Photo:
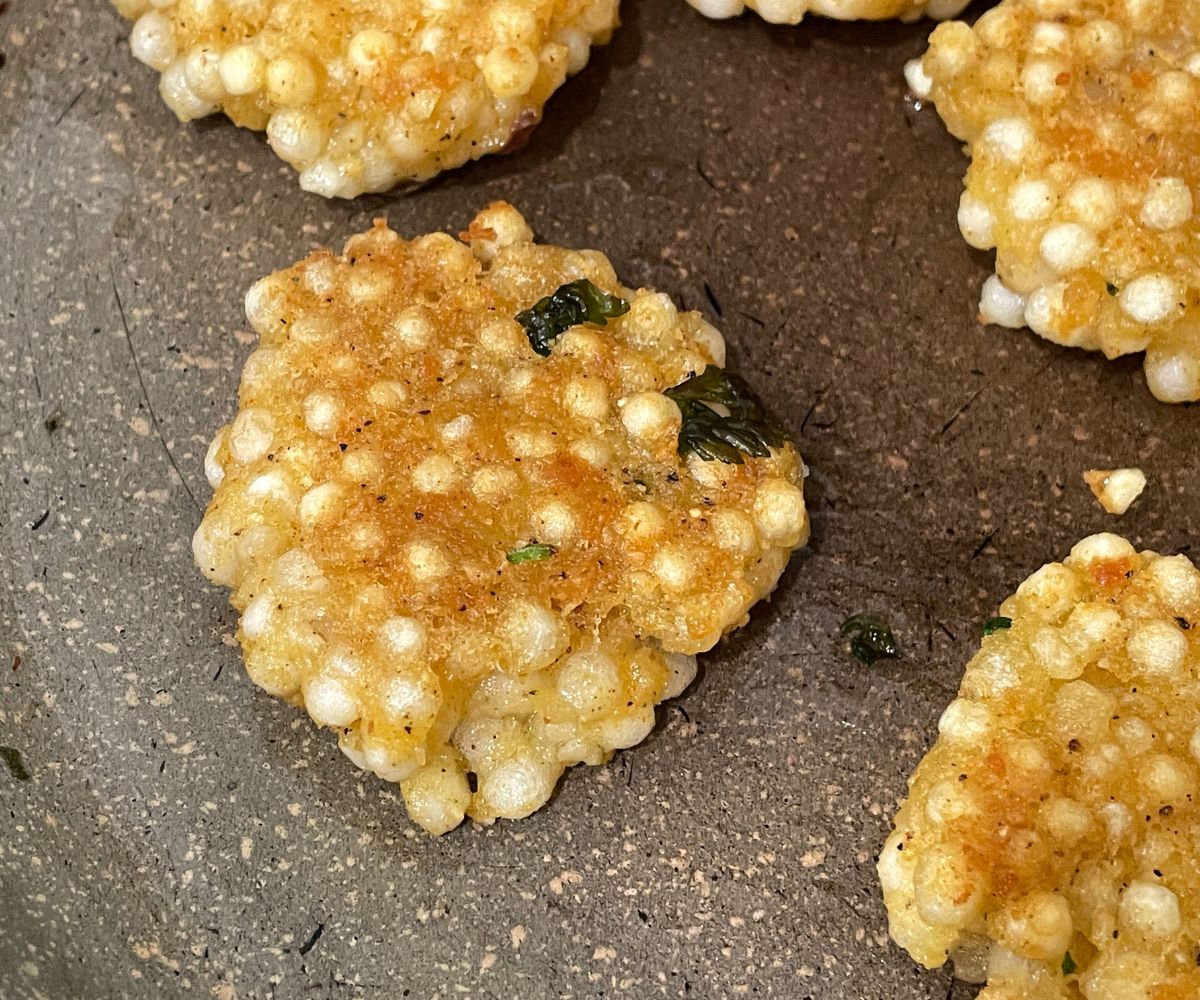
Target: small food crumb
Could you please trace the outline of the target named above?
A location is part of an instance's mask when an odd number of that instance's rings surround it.
[[[1147,484],[1146,476],[1140,468],[1122,468],[1113,470],[1090,469],[1083,473],[1083,478],[1102,507],[1110,514],[1123,515],[1140,495]]]

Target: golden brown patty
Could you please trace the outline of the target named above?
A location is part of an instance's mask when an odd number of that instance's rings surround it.
[[[1082,540],[1063,563],[1048,564],[1023,583],[999,610],[1006,620],[991,621],[980,651],[968,665],[958,696],[940,717],[938,740],[916,770],[878,864],[893,938],[919,962],[933,968],[952,956],[961,977],[989,983],[980,1000],[1180,1000],[1200,996],[1200,853],[1200,571],[1185,557],[1139,552],[1116,535],[1102,534]]]
[[[520,143],[541,117],[543,105],[569,74],[584,68],[592,45],[606,42],[617,22],[617,0],[484,0],[469,4],[433,0],[195,0],[113,0],[119,11],[134,21],[130,43],[135,57],[162,73],[159,92],[184,122],[219,110],[244,127],[265,131],[276,153],[299,170],[302,188],[329,197],[349,197],[431,177],[439,172]]]
[[[752,401],[744,384],[723,374],[723,338],[696,313],[679,313],[664,294],[622,288],[604,254],[538,245],[513,207],[496,202],[474,219],[462,242],[440,233],[406,241],[382,224],[350,240],[340,258],[324,251],[257,283],[247,296],[247,313],[261,343],[243,370],[237,417],[215,435],[205,468],[216,493],[193,542],[197,561],[210,580],[232,587],[247,671],[267,691],[304,706],[317,723],[336,729],[347,756],[386,779],[400,781],[411,817],[433,833],[449,830],[467,813],[480,821],[528,815],[548,798],[562,769],[580,761],[597,764],[649,734],[657,702],[679,693],[695,675],[694,655],[746,620],[750,607],[773,588],[792,549],[808,537],[799,457]],[[607,302],[607,315],[582,324],[555,292],[565,285]],[[691,398],[709,384],[733,388],[721,415]],[[561,335],[531,340],[538,322],[558,316]],[[706,448],[738,461],[702,460]]]
[[[1153,395],[1169,403],[1200,399],[1200,257],[1195,250],[1200,231],[1194,200],[1200,177],[1200,6],[1171,0],[1005,0],[970,27],[958,21],[942,25],[932,33],[928,53],[906,69],[910,85],[919,96],[931,98],[952,133],[967,142],[971,161],[957,218],[964,236],[975,248],[996,250],[996,275],[984,285],[980,318],[1003,326],[1026,326],[1056,343],[1102,351],[1109,357],[1145,351],[1145,373]]]

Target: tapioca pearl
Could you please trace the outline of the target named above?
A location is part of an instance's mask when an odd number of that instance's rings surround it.
[[[467,760],[474,768],[484,764],[503,746],[504,724],[500,719],[491,715],[480,716],[476,715],[460,723],[455,729],[452,735],[452,744]],[[498,711],[489,700],[478,696],[482,689],[489,685],[493,677],[488,677],[477,689],[476,705],[478,711]]]
[[[1144,365],[1147,384],[1155,398],[1163,402],[1176,403],[1200,400],[1200,354],[1183,353],[1180,349],[1165,348],[1161,349],[1152,346],[1147,350]]]
[[[423,584],[431,583],[443,577],[449,572],[450,564],[445,551],[435,543],[426,541],[416,541],[408,544],[404,551],[406,569],[414,581]]]
[[[1091,563],[1127,559],[1136,555],[1136,550],[1130,542],[1115,534],[1108,532],[1101,532],[1086,537],[1074,545],[1069,554],[1068,559],[1071,564],[1087,565]]]
[[[1178,177],[1155,178],[1150,183],[1141,206],[1140,218],[1149,227],[1159,230],[1169,230],[1183,225],[1191,219],[1193,211],[1193,196],[1185,181]]]
[[[943,826],[970,814],[978,809],[977,798],[969,785],[952,779],[947,779],[933,786],[929,791],[924,810],[926,819],[936,826]]]
[[[192,546],[193,555],[196,565],[211,582],[225,586],[233,586],[238,568],[236,549],[231,538],[211,521],[203,519],[193,535]]]
[[[385,270],[361,265],[355,268],[345,283],[345,293],[352,302],[359,306],[366,306],[381,302],[389,296],[394,286],[394,278]]]
[[[678,311],[669,297],[662,293],[638,291],[631,302],[628,313],[619,319],[621,338],[627,342],[638,346],[649,347],[660,346],[669,339],[678,322]]]
[[[516,321],[508,318],[493,318],[484,323],[479,330],[479,345],[483,350],[500,358],[523,358],[529,356],[532,352],[527,336]]]
[[[985,127],[981,135],[981,141],[985,147],[1003,160],[1012,163],[1018,163],[1036,140],[1036,135],[1031,124],[1025,118],[1010,117],[993,120]]]
[[[315,560],[302,549],[291,549],[279,556],[271,567],[271,577],[275,585],[283,592],[310,592],[322,589],[326,582],[323,572]]]
[[[1008,210],[1019,221],[1035,221],[1046,217],[1054,207],[1055,195],[1053,188],[1045,181],[1037,180],[1026,180],[1018,183],[1011,190],[1008,201]]]
[[[932,94],[933,80],[925,70],[921,59],[915,58],[906,62],[903,72],[908,87],[913,96],[920,99],[926,99]]]
[[[1143,676],[1181,677],[1184,671],[1188,650],[1188,641],[1183,632],[1176,624],[1166,621],[1144,621],[1134,626],[1126,642],[1126,650],[1134,666]]]
[[[504,2],[491,5],[488,11],[488,21],[493,33],[500,41],[510,44],[528,44],[536,37],[538,30],[537,18],[533,11],[516,2]]]
[[[548,431],[531,428],[515,428],[506,432],[505,441],[514,457],[525,460],[551,457],[558,451],[557,441]]]
[[[996,913],[989,916],[989,930],[993,931],[1000,944],[1011,951],[1024,957],[1044,961],[1059,961],[1071,943],[1074,927],[1069,904],[1063,896],[1047,891],[1034,891],[1008,903]]]
[[[1058,340],[1064,335],[1063,324],[1066,312],[1065,305],[1066,285],[1060,281],[1036,288],[1027,298],[1024,313],[1025,325],[1042,337],[1053,340]]]
[[[292,108],[304,106],[310,102],[316,93],[317,81],[315,73],[309,60],[300,53],[289,53],[270,60],[266,67],[265,74],[266,95],[269,101],[281,108]]]
[[[497,465],[488,465],[479,469],[472,475],[470,486],[472,494],[480,500],[491,501],[510,496],[519,484],[519,476],[511,470]]]
[[[643,392],[633,394],[618,402],[622,424],[630,435],[644,442],[650,442],[668,435],[677,434],[682,421],[680,410],[676,403],[660,392]]]
[[[668,670],[668,676],[667,683],[662,695],[663,700],[679,696],[694,680],[697,674],[697,659],[694,655],[678,653],[664,653],[663,657]]]
[[[273,441],[275,422],[271,413],[264,409],[256,408],[246,408],[238,414],[230,428],[228,441],[229,453],[234,460],[241,464],[249,464],[263,457],[270,449]]]
[[[387,536],[379,524],[373,520],[364,520],[353,524],[345,534],[347,544],[359,558],[377,558],[383,554],[387,543]]]
[[[1182,921],[1178,897],[1165,885],[1141,880],[1137,880],[1128,885],[1121,894],[1118,906],[1118,924],[1123,932],[1136,934],[1152,939],[1165,939],[1177,934],[1182,925]]]
[[[1105,19],[1097,19],[1088,21],[1076,30],[1075,36],[1077,49],[1089,62],[1102,69],[1115,65],[1124,58],[1126,46],[1122,28],[1112,21]]]
[[[1117,640],[1121,632],[1122,622],[1120,614],[1116,609],[1098,604],[1090,603],[1077,605],[1059,631],[1060,637],[1082,658],[1093,658],[1099,655],[1108,644]]]
[[[390,719],[397,724],[409,720],[420,723],[430,722],[440,708],[441,698],[438,682],[432,671],[424,670],[417,673],[397,676],[385,683],[383,697],[383,705]]]
[[[399,43],[392,33],[376,29],[365,29],[357,32],[351,38],[347,47],[347,55],[351,64],[361,72],[372,72],[379,66],[395,58],[399,50]]]
[[[420,765],[420,760],[409,750],[399,748],[377,740],[365,741],[365,747],[362,753],[361,767],[372,772],[383,780],[391,782],[401,782],[411,776]]]
[[[1086,665],[1071,646],[1061,637],[1057,629],[1049,626],[1044,626],[1036,631],[1030,641],[1030,650],[1041,668],[1048,676],[1060,680],[1072,680],[1082,675]]]
[[[242,614],[240,625],[243,638],[250,641],[254,641],[266,635],[270,627],[271,619],[279,602],[277,597],[268,591],[259,594],[247,605]]]
[[[498,98],[509,98],[520,97],[528,92],[537,79],[539,65],[537,56],[529,47],[513,44],[500,44],[491,48],[481,60],[480,71],[489,90]]]
[[[131,31],[130,40],[130,48],[135,58],[146,65],[161,72],[169,65],[176,55],[176,44],[174,28],[170,20],[162,14],[155,11],[149,11],[138,18]]]
[[[557,685],[560,696],[566,701],[585,719],[595,718],[611,710],[618,705],[624,692],[619,667],[613,658],[599,651],[581,651],[570,655],[564,661],[557,673]]]
[[[518,756],[500,765],[494,770],[481,776],[479,794],[498,816],[510,819],[518,819],[529,815],[547,801],[553,791],[558,772],[532,756]]]
[[[511,368],[502,376],[502,386],[507,395],[519,398],[525,395],[530,389],[536,378],[535,371],[532,366],[525,365]]]
[[[303,687],[305,707],[310,716],[318,725],[331,726],[345,726],[351,724],[359,717],[360,709],[357,699],[348,685],[338,677],[325,674],[319,674],[308,681]]]
[[[1079,739],[1085,743],[1102,738],[1107,730],[1116,700],[1105,691],[1083,680],[1072,680],[1062,685],[1052,698],[1049,713],[1049,721],[1054,731],[1064,745],[1072,739]]]
[[[1168,613],[1182,617],[1193,627],[1197,624],[1195,618],[1200,615],[1200,569],[1193,565],[1185,554],[1156,558],[1143,571]]]
[[[416,823],[434,835],[440,835],[459,825],[471,800],[471,791],[464,771],[450,753],[444,753],[414,772],[400,784],[407,811]]]
[[[948,21],[938,26],[930,36],[930,49],[924,58],[926,69],[935,80],[953,78],[965,70],[972,62],[978,53],[979,43],[970,27],[961,21]]]
[[[444,423],[439,431],[439,437],[447,444],[459,444],[470,439],[475,427],[475,419],[469,414],[462,414]]]
[[[602,334],[583,327],[573,327],[564,332],[558,339],[554,352],[564,357],[576,359],[582,362],[597,361],[606,355],[611,342],[611,334]]]
[[[1070,212],[1082,223],[1097,231],[1108,226],[1116,216],[1119,206],[1114,186],[1110,182],[1100,178],[1084,178],[1074,183],[1068,190],[1065,196],[1065,203]]]
[[[328,141],[328,132],[322,123],[312,114],[303,110],[289,109],[276,112],[269,119],[266,131],[268,141],[274,151],[287,162],[298,165],[306,165],[316,160],[324,149]]]
[[[426,628],[418,619],[407,616],[397,616],[387,620],[380,625],[376,633],[376,644],[380,654],[393,663],[405,664],[417,661],[423,657],[427,648],[428,632]]]
[[[343,454],[341,461],[341,477],[348,482],[360,485],[377,486],[383,482],[386,473],[383,459],[377,451],[372,448],[363,447]]]
[[[651,570],[666,590],[677,593],[686,591],[695,583],[698,569],[693,554],[681,546],[669,544],[658,548],[651,561]]]
[[[408,388],[402,382],[394,380],[381,380],[371,384],[366,393],[368,401],[373,405],[382,409],[390,410],[397,409],[405,405],[408,400]]]
[[[531,600],[517,600],[508,608],[501,626],[502,633],[512,656],[514,669],[519,673],[526,673],[544,668],[558,658],[567,647],[568,641],[567,631],[564,623],[544,605]]]
[[[1083,804],[1071,798],[1055,797],[1043,803],[1039,809],[1039,821],[1053,841],[1066,847],[1074,845],[1089,835],[1095,826],[1091,811]]]
[[[625,710],[597,723],[595,729],[598,742],[607,749],[614,750],[635,746],[647,738],[654,729],[656,718],[653,706],[646,705],[633,710]]]
[[[181,58],[172,62],[162,73],[159,89],[164,101],[181,121],[189,121],[208,115],[215,109],[213,103],[202,98],[191,89],[186,76],[186,61]]]
[[[649,501],[635,501],[627,506],[621,514],[619,525],[620,531],[625,537],[637,542],[646,542],[659,538],[666,529],[666,516],[660,507]]]
[[[920,857],[913,873],[914,901],[918,912],[923,919],[934,924],[963,925],[981,913],[987,895],[987,875],[974,869],[966,855],[959,849],[948,844],[930,846]]]
[[[227,49],[221,58],[219,70],[224,87],[229,94],[242,95],[254,93],[264,87],[266,62],[256,49],[249,45],[238,45]]]
[[[337,336],[337,331],[333,323],[327,317],[316,315],[302,315],[295,318],[288,328],[287,339],[292,342],[310,347],[320,346],[330,344]],[[329,294],[326,292],[319,292],[316,294]]]
[[[1141,789],[1157,803],[1168,804],[1177,808],[1188,804],[1195,791],[1195,769],[1185,761],[1165,754],[1148,754],[1138,759],[1136,766]]]
[[[701,352],[709,363],[723,368],[726,363],[726,344],[723,336],[716,328],[706,321],[700,320],[693,331],[692,336]]]
[[[1187,72],[1176,70],[1160,73],[1155,82],[1155,100],[1167,110],[1180,111],[1188,108],[1195,100],[1196,83]]]
[[[1039,247],[1042,258],[1058,273],[1062,274],[1085,267],[1094,257],[1098,248],[1098,242],[1093,230],[1077,223],[1060,223],[1047,230],[1042,239]]]
[[[228,431],[228,427],[222,427],[213,438],[206,451],[203,466],[206,479],[211,487],[215,490],[225,478],[225,470],[221,460],[221,453],[226,441]]]
[[[754,522],[747,514],[735,509],[717,509],[707,515],[714,539],[721,548],[728,552],[739,555],[746,555],[754,551],[758,543],[758,536]]]
[[[978,249],[988,249],[994,246],[994,230],[995,218],[989,207],[980,199],[968,192],[964,192],[960,199],[957,216],[957,221],[962,235],[970,245]]]
[[[314,433],[324,436],[336,435],[343,410],[342,400],[337,395],[327,392],[314,392],[304,398],[302,408],[306,427]]]
[[[759,532],[765,541],[771,544],[787,547],[795,546],[806,536],[808,529],[808,518],[801,489],[787,480],[773,477],[762,482],[757,489],[753,505],[753,516]]]
[[[613,454],[612,447],[602,438],[595,436],[589,436],[572,442],[568,450],[575,457],[591,466],[600,469],[607,469],[613,463]]]
[[[563,545],[575,538],[578,532],[578,524],[575,512],[570,505],[562,501],[551,501],[541,506],[534,514],[532,519],[535,536],[541,541],[556,545]]]
[[[952,743],[976,743],[986,737],[994,725],[994,718],[991,712],[986,706],[964,698],[956,698],[946,707],[938,721],[938,729],[939,735]]]
[[[332,481],[314,486],[305,493],[300,500],[298,508],[298,515],[301,523],[305,526],[311,528],[324,521],[328,521],[339,515],[342,509],[344,495],[340,486]]]
[[[288,542],[281,531],[268,523],[248,526],[236,539],[236,547],[237,559],[245,566],[265,564],[275,558],[287,548]]]
[[[444,494],[451,491],[459,480],[458,471],[452,459],[444,455],[431,455],[419,462],[412,472],[412,481],[415,488],[422,493]]]
[[[1136,322],[1149,325],[1163,322],[1180,309],[1181,290],[1177,281],[1168,275],[1157,273],[1150,273],[1134,279],[1118,292],[1118,302],[1122,310],[1128,317]]]
[[[199,98],[213,104],[221,100],[226,93],[219,73],[220,53],[204,46],[197,46],[188,52],[184,66],[185,78],[190,89]]]
[[[982,322],[1010,328],[1017,328],[1023,326],[1026,303],[1025,297],[1009,289],[998,275],[991,275],[984,283],[981,292],[979,307],[979,317]]]
[[[570,380],[564,388],[563,399],[566,408],[575,416],[585,420],[599,421],[607,417],[610,410],[610,401],[606,384],[598,377],[581,377]]]
[[[1039,55],[1067,54],[1071,47],[1071,33],[1064,25],[1052,22],[1042,21],[1035,25],[1031,33],[1029,43],[1029,50],[1032,54]]]

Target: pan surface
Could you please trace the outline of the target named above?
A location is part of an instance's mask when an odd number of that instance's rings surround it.
[[[945,971],[923,972],[889,942],[873,864],[904,786],[996,605],[1030,572],[1094,530],[1115,530],[1159,552],[1187,551],[1200,530],[1200,411],[1153,401],[1136,358],[1113,363],[1023,333],[978,327],[974,315],[988,260],[962,243],[954,217],[965,160],[932,111],[906,103],[901,65],[921,50],[930,25],[708,23],[679,0],[627,2],[622,30],[548,105],[546,119],[521,154],[479,162],[408,195],[331,203],[303,193],[261,138],[218,119],[181,127],[158,98],[153,74],[129,57],[126,27],[104,2],[17,0],[0,17],[0,554],[0,744],[20,750],[31,780],[0,773],[0,998],[533,998],[766,996],[828,1000],[913,1000],[974,995]],[[813,538],[748,626],[703,658],[700,680],[663,710],[651,739],[599,769],[574,769],[547,807],[523,822],[461,828],[436,841],[413,829],[394,790],[353,770],[329,735],[253,687],[240,667],[232,609],[192,566],[189,540],[208,495],[201,464],[208,437],[232,414],[239,367],[252,346],[240,300],[252,280],[386,217],[402,233],[461,229],[481,205],[501,197],[519,206],[544,241],[605,250],[628,285],[654,285],[725,331],[732,361],[792,430],[808,465]],[[1125,518],[1103,514],[1080,479],[1085,468],[1141,465],[1150,485]],[[886,617],[904,656],[867,667],[848,657],[837,625],[860,610]]]

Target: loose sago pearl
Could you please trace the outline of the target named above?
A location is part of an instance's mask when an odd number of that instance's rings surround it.
[[[1024,325],[1024,316],[1026,304],[1025,297],[1009,289],[997,275],[991,275],[983,284],[979,306],[980,318],[983,322],[1010,328],[1016,328]]]

